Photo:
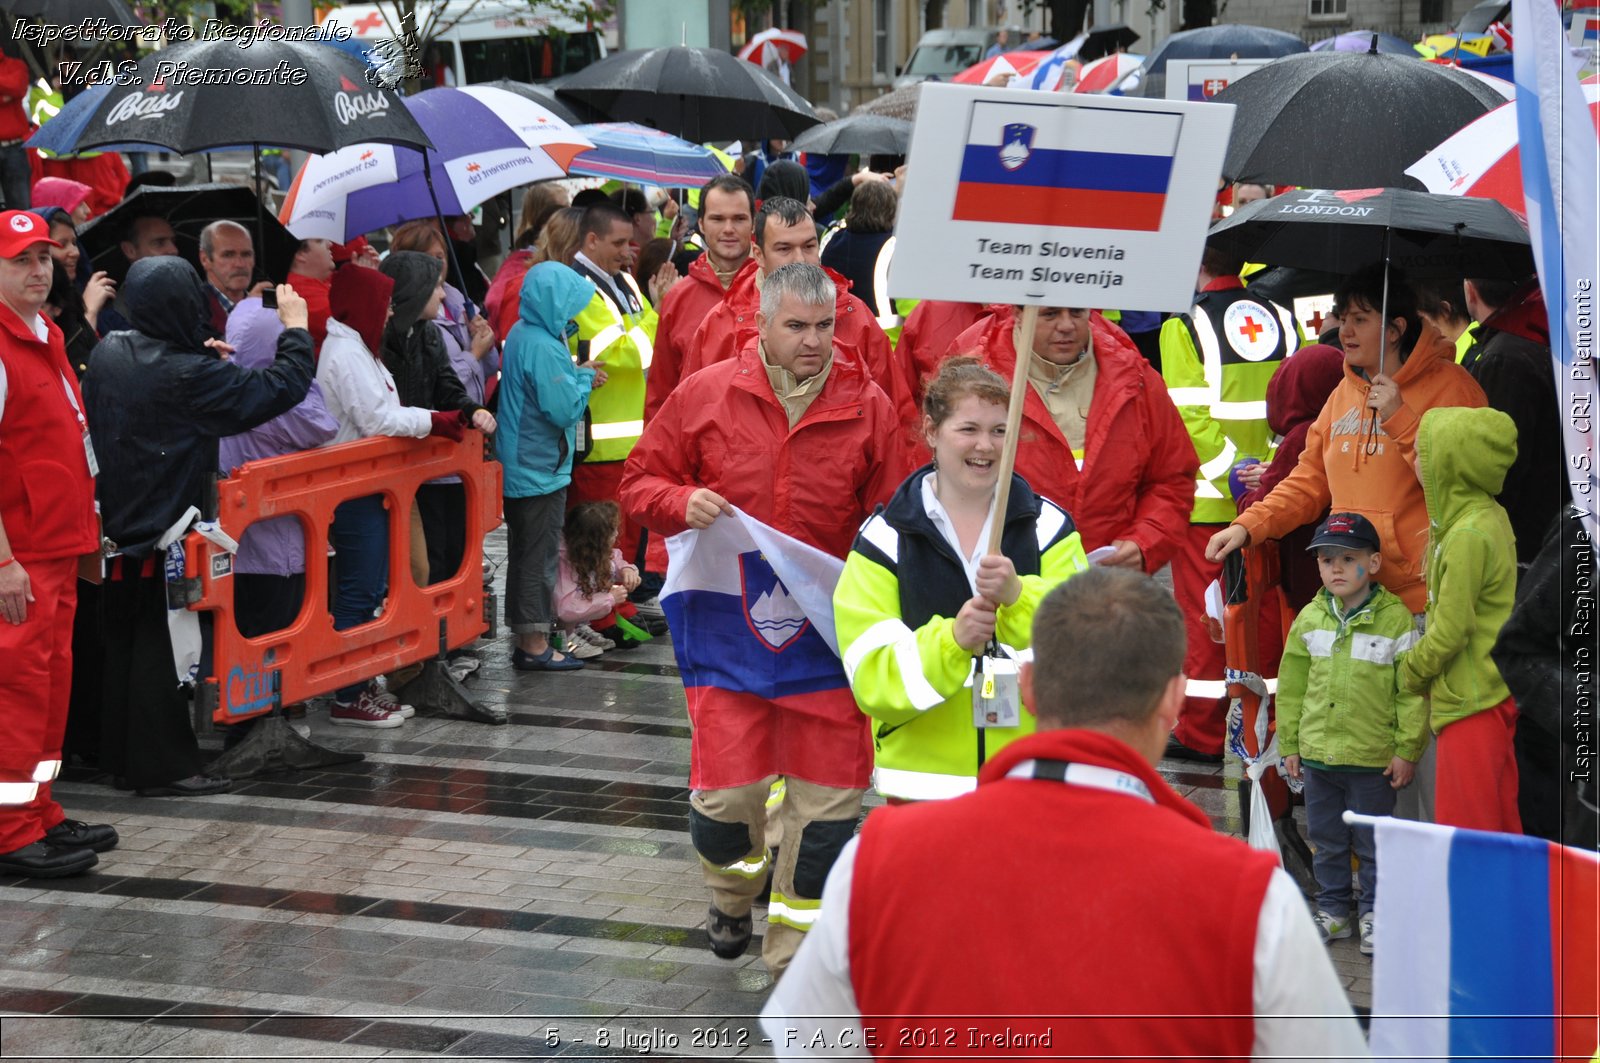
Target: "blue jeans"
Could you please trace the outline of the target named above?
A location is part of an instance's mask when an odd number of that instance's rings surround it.
[[[1313,864],[1318,886],[1317,907],[1341,919],[1348,918],[1352,907],[1351,852],[1359,859],[1360,914],[1373,912],[1376,891],[1375,837],[1372,827],[1353,827],[1343,822],[1342,813],[1347,811],[1376,816],[1392,815],[1396,802],[1396,792],[1379,770],[1335,771],[1303,765],[1305,784],[1304,792],[1309,838],[1315,850]]]
[[[346,501],[337,507],[330,537],[336,554],[336,583],[332,608],[334,630],[343,630],[371,621],[381,608],[387,589],[389,554],[389,534],[388,511],[384,508],[381,496],[373,495]],[[337,701],[348,703],[355,700],[367,684],[363,682],[337,690]]]

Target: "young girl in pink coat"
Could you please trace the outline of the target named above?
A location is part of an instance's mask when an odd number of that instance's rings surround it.
[[[620,509],[614,501],[584,503],[567,512],[560,548],[556,595],[556,614],[564,636],[565,652],[581,660],[599,656],[603,651],[637,644],[626,629],[619,629],[620,611],[629,615],[628,593],[640,584],[640,576],[636,565],[626,563],[620,550],[616,548],[620,527]]]

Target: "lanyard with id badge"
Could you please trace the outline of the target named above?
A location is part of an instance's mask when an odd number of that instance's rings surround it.
[[[975,660],[972,682],[973,722],[978,729],[1018,727],[1021,722],[1020,687],[1017,662],[1003,651],[992,639],[985,648],[984,653]]]

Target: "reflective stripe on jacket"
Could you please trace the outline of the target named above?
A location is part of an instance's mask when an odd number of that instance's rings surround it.
[[[1230,469],[1247,456],[1265,462],[1271,458],[1274,437],[1266,420],[1266,388],[1277,368],[1299,345],[1298,327],[1290,310],[1252,297],[1241,287],[1203,291],[1190,314],[1167,320],[1160,333],[1162,374],[1187,428],[1199,461],[1192,523],[1229,523],[1237,513],[1227,484]]]
[[[876,787],[884,795],[916,801],[949,797],[973,790],[979,767],[999,749],[1034,729],[1032,716],[1024,712],[1020,727],[979,729],[974,726],[970,682],[975,656],[954,641],[954,616],[973,593],[964,568],[923,507],[922,482],[933,470],[927,465],[901,484],[887,508],[863,523],[835,590],[834,609],[841,654],[858,706],[875,721]],[[1034,609],[1052,587],[1089,566],[1075,525],[1063,509],[1035,495],[1019,476],[1013,480],[1001,551],[1013,561],[1023,586],[1019,600],[997,612],[996,640],[1007,654],[1017,659],[1030,647]]]
[[[607,383],[592,392],[589,402],[592,424],[593,447],[586,462],[624,461],[643,432],[646,373],[652,363],[657,315],[629,276],[622,275],[643,309],[636,314],[623,311],[606,288],[597,284],[595,295],[575,319],[579,331],[571,341],[574,355],[586,344],[588,361],[604,361]]]

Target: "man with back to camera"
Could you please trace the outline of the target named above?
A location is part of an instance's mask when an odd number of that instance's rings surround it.
[[[1365,1058],[1366,1044],[1297,886],[1270,856],[1214,832],[1205,814],[1176,793],[1154,770],[1184,699],[1184,620],[1171,595],[1148,575],[1098,566],[1052,589],[1034,616],[1034,656],[1020,674],[1023,701],[1038,718],[1038,733],[1011,743],[982,769],[976,792],[949,800],[876,809],[833,864],[819,917],[763,1011],[762,1024],[780,1059],[936,1056],[1034,1058]]]
[[[51,286],[53,266],[48,222],[27,211],[0,212],[0,662],[0,851],[0,874],[53,878],[81,873],[97,864],[96,852],[113,848],[119,840],[113,827],[68,820],[51,795],[51,783],[60,767],[72,676],[72,639],[80,556],[99,552],[100,538],[94,507],[94,477],[97,471],[76,381],[67,358],[60,330],[41,313]]]

